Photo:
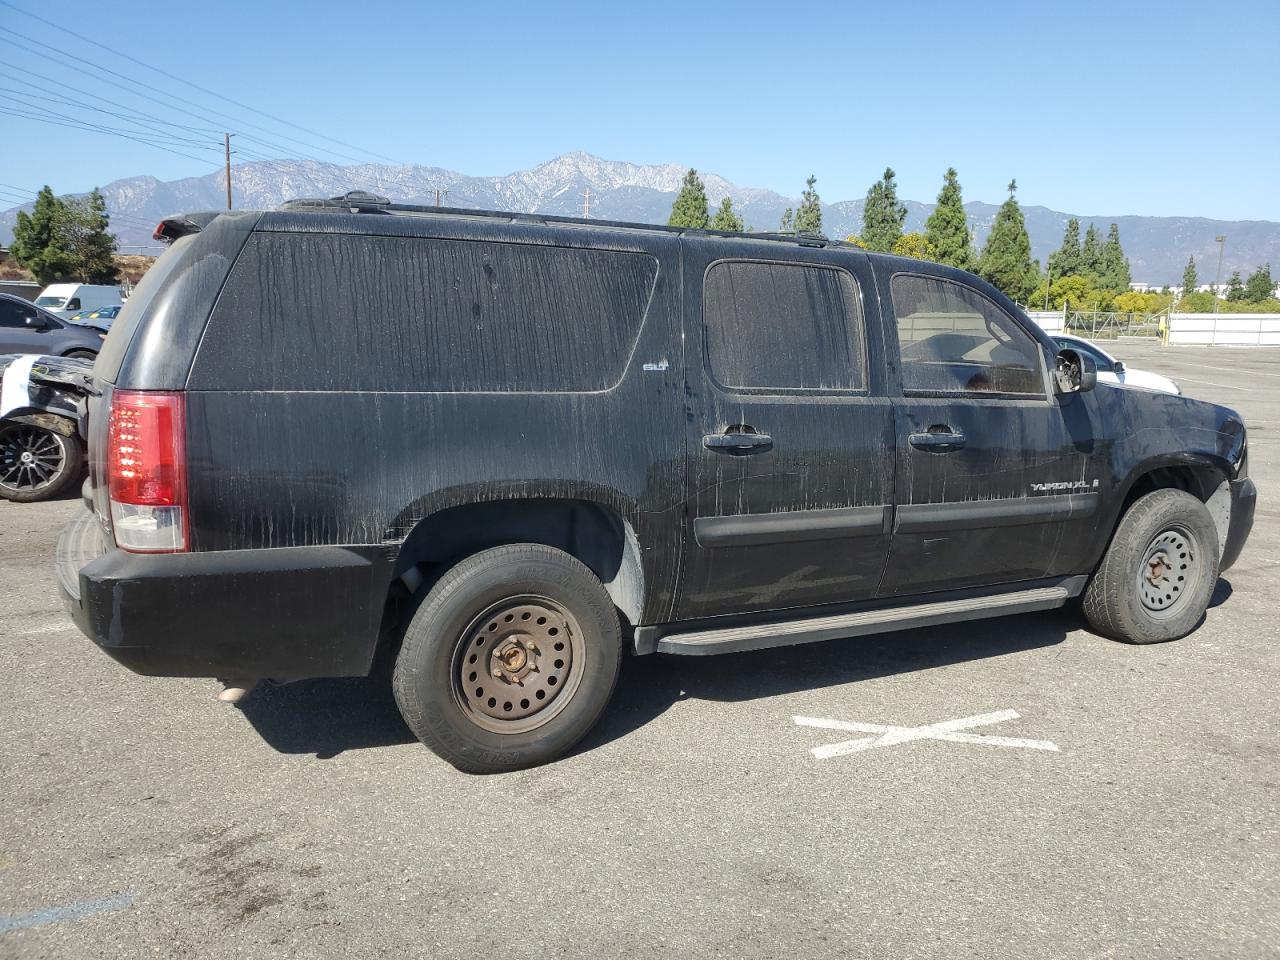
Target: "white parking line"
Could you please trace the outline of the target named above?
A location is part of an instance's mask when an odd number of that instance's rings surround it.
[[[1238,385],[1230,385],[1209,381],[1205,381],[1182,376],[1178,376],[1176,380],[1204,385],[1209,385],[1225,389],[1236,390],[1246,390],[1251,388],[1242,387]]]
[[[1003,747],[1059,751],[1058,746],[1050,741],[963,733],[959,731],[1018,719],[1020,715],[1013,709],[914,727],[854,722],[812,717],[792,716],[795,725],[851,732],[876,734],[880,736],[858,738],[813,748],[809,751],[818,759],[826,759],[872,749],[927,739],[961,743]]]

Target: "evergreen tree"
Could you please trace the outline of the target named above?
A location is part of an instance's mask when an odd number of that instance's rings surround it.
[[[1087,229],[1081,252],[1081,256],[1078,274],[1100,282],[1103,275],[1102,249],[1095,226],[1091,223]]]
[[[1119,238],[1118,225],[1113,222],[1110,226],[1107,240],[1103,246],[1100,257],[1102,266],[1101,280],[1103,288],[1118,294],[1127,291],[1131,280],[1131,275],[1129,263],[1123,252]]]
[[[711,229],[729,232],[744,232],[744,223],[742,219],[733,209],[731,199],[726,196],[722,201],[715,215],[710,224]]]
[[[793,233],[795,230],[795,217],[792,208],[788,207],[784,212],[781,219],[779,229],[779,233]]]
[[[109,218],[107,214],[105,199],[96,187],[88,197],[68,203],[65,225],[66,239],[76,260],[76,272],[79,279],[88,284],[114,284],[118,282],[118,271],[113,258],[116,250],[116,237],[109,232]]]
[[[1250,275],[1245,285],[1246,293],[1246,299],[1251,302],[1259,302],[1273,298],[1275,294],[1275,283],[1272,277],[1269,262]]]
[[[41,284],[75,280],[86,283],[112,284],[118,281],[117,269],[113,260],[117,240],[109,231],[105,200],[97,188],[87,197],[64,201],[54,196],[50,188],[46,185],[38,195],[31,214],[21,211],[17,214],[12,252],[18,263],[30,270]]]
[[[795,232],[800,233],[820,233],[822,225],[822,213],[819,195],[815,190],[816,176],[810,175],[806,181],[806,188],[802,195],[802,201],[795,215]]]
[[[66,215],[65,205],[53,193],[47,184],[40,191],[30,214],[20,210],[16,215],[11,252],[17,262],[31,272],[41,285],[74,278],[75,267],[74,256],[63,240],[62,230]]]
[[[708,206],[704,184],[694,168],[690,168],[684,177],[681,189],[674,202],[668,226],[705,229],[709,222]]]
[[[1032,261],[1030,242],[1023,214],[1015,198],[1016,180],[1009,184],[1009,197],[1000,208],[979,260],[979,274],[1011,298],[1026,303],[1039,282],[1039,267]]]
[[[1052,279],[1059,279],[1066,276],[1082,274],[1082,259],[1079,230],[1079,219],[1070,217],[1065,228],[1062,245],[1048,257],[1047,268]]]
[[[890,252],[895,244],[902,235],[907,209],[897,198],[894,170],[886,168],[883,177],[868,190],[863,212],[863,227],[861,238],[869,251]]]
[[[1245,287],[1240,275],[1239,271],[1233,271],[1228,283],[1225,299],[1230,302],[1241,302],[1247,300],[1247,295]]]
[[[950,167],[946,172],[943,186],[937,198],[937,204],[926,222],[925,243],[932,252],[932,260],[965,270],[972,270],[976,262],[956,170]]]
[[[1182,296],[1185,297],[1195,292],[1198,282],[1198,276],[1193,254],[1189,259],[1184,271],[1182,279]]]

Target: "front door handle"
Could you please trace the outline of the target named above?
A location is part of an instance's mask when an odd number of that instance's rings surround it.
[[[736,432],[703,435],[703,444],[707,449],[724,451],[729,453],[748,454],[764,450],[772,446],[772,439],[770,435],[753,432]]]
[[[914,447],[935,452],[947,452],[963,448],[966,442],[965,434],[955,431],[948,430],[934,432],[914,433],[909,435],[909,443]]]

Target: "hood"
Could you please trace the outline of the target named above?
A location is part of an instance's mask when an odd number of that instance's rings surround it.
[[[34,357],[29,376],[30,383],[66,388],[87,394],[94,391],[93,364],[90,360],[43,355]],[[0,354],[0,377],[15,361],[24,360],[30,356],[26,354]]]

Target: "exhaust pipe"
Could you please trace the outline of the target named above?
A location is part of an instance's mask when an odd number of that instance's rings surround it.
[[[224,688],[218,695],[217,699],[222,702],[237,704],[245,697],[256,687],[257,681],[247,680],[223,680]]]

